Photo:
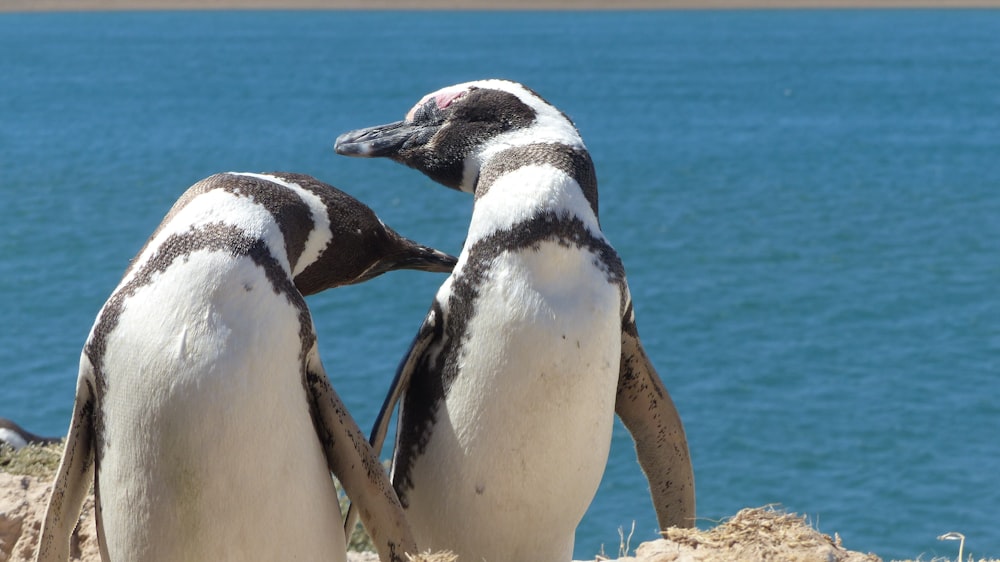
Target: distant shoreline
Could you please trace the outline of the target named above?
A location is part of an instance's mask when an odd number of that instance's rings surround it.
[[[903,9],[910,8],[1000,8],[1000,0],[755,0],[290,0],[286,1],[278,0],[0,0],[0,12],[53,12],[112,11],[213,10],[535,10],[658,10],[727,9],[810,9],[877,8]]]

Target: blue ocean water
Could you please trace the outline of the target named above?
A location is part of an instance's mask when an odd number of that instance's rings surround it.
[[[644,343],[684,417],[695,465],[701,527],[748,507],[777,503],[802,514],[849,547],[889,558],[954,556],[955,545],[934,539],[946,531],[961,531],[974,555],[1000,557],[1000,438],[1000,300],[1000,11],[770,11],[611,13],[436,13],[286,12],[0,14],[0,413],[39,433],[60,434],[67,428],[80,350],[98,310],[132,257],[181,191],[202,177],[225,170],[289,170],[313,174],[363,199],[401,233],[456,254],[461,249],[472,200],[391,162],[351,160],[334,155],[331,142],[341,131],[398,119],[422,94],[459,81],[496,76],[524,81],[575,119],[598,165],[603,229],[624,258]],[[310,297],[324,360],[335,386],[362,427],[370,426],[394,370],[443,276],[396,272],[369,283]],[[618,425],[605,481],[578,532],[576,557],[618,553],[618,529],[637,525],[632,544],[655,537],[655,518],[626,431]]]

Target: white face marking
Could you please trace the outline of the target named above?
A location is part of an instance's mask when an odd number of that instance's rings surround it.
[[[556,143],[586,150],[582,139],[573,124],[556,108],[543,100],[520,84],[504,80],[491,79],[463,83],[446,87],[426,95],[407,113],[406,120],[411,122],[416,111],[432,98],[436,100],[439,108],[444,108],[463,96],[472,88],[491,89],[503,91],[515,95],[519,100],[533,109],[536,113],[536,121],[530,127],[507,132],[487,141],[475,154],[469,156],[465,162],[460,190],[470,193],[474,193],[475,182],[483,163],[499,151],[512,147],[543,143]]]
[[[293,278],[299,274],[309,265],[318,260],[324,249],[328,246],[332,239],[328,210],[319,196],[295,183],[286,181],[273,175],[248,173],[230,173],[232,174],[258,178],[278,184],[288,188],[295,192],[310,209],[314,225],[306,242],[305,247],[292,273]]]
[[[21,435],[14,431],[4,428],[0,428],[0,442],[5,442],[12,446],[16,450],[17,450],[26,446],[27,442]]]
[[[460,190],[474,193],[474,183],[483,164],[498,152],[513,147],[544,143],[556,143],[585,150],[585,145],[574,125],[556,108],[543,100],[520,84],[503,80],[494,79],[466,83],[459,86],[466,89],[473,87],[493,89],[508,92],[533,109],[536,113],[536,120],[530,127],[506,132],[486,142],[477,152],[466,160]]]
[[[579,184],[563,171],[548,165],[528,165],[501,176],[475,204],[465,247],[468,248],[478,240],[499,230],[508,229],[537,215],[539,211],[550,211],[577,217],[595,237],[603,238],[597,219]]]

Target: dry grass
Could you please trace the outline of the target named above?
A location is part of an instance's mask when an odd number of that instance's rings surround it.
[[[440,552],[438,553],[426,553],[415,556],[407,555],[408,562],[457,562],[457,556],[450,552]]]
[[[60,442],[47,445],[29,445],[19,450],[15,450],[7,444],[0,444],[0,471],[18,475],[36,476],[42,478],[51,478],[57,470],[60,462],[64,444]]]
[[[671,528],[663,533],[673,548],[683,551],[696,551],[709,556],[698,556],[698,560],[709,562],[737,560],[780,560],[800,562],[824,561],[851,562],[882,562],[876,555],[849,551],[843,547],[839,536],[831,537],[818,531],[808,524],[806,517],[776,509],[772,505],[761,508],[747,508],[715,527],[708,530]],[[647,544],[638,549],[641,555]]]
[[[663,533],[665,537],[675,542],[696,547],[720,548],[737,544],[766,543],[766,546],[778,544],[797,548],[831,544],[841,545],[839,537],[835,539],[820,533],[809,524],[806,516],[786,512],[774,506],[766,506],[761,508],[745,508],[719,525],[706,531],[694,529],[671,528]]]
[[[772,506],[758,508],[745,508],[731,518],[708,530],[670,528],[663,533],[665,538],[679,546],[699,553],[691,558],[702,562],[727,562],[733,560],[807,562],[833,561],[840,562],[881,562],[881,558],[871,553],[861,553],[845,549],[840,538],[836,533],[831,537],[818,531],[810,525],[806,516],[785,512]],[[652,542],[639,548],[639,559],[654,561],[656,557],[643,552]],[[893,562],[953,562],[953,558],[940,557],[927,561],[913,560]],[[978,562],[1000,562],[998,559],[979,559]],[[967,562],[975,562],[970,555]]]

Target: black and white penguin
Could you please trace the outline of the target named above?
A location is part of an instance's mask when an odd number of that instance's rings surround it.
[[[304,296],[332,287],[361,282],[397,268],[449,272],[456,259],[405,239],[383,224],[370,209],[352,197],[307,175],[224,173],[199,181],[183,194],[133,261],[97,318],[82,353],[74,409],[65,450],[44,521],[37,561],[65,561],[83,499],[93,483],[96,492],[99,543],[104,560],[176,561],[181,560],[346,560],[346,548],[337,496],[330,472],[337,476],[350,497],[363,504],[364,521],[383,561],[399,561],[416,547],[386,473],[329,382],[318,353],[317,339]]]
[[[15,450],[22,448],[28,445],[43,445],[58,442],[61,438],[39,436],[28,431],[11,420],[4,418],[0,418],[0,442],[9,446]]]
[[[489,79],[447,87],[422,98],[400,122],[343,133],[335,143],[339,154],[366,157],[387,157],[414,168],[446,186],[474,194],[475,201],[467,239],[454,271],[441,287],[398,373],[370,438],[378,451],[396,401],[402,397],[391,475],[420,549],[453,550],[462,560],[515,561],[569,561],[572,556],[575,530],[596,492],[606,466],[615,413],[622,419],[635,441],[638,459],[647,477],[660,526],[693,526],[695,514],[694,479],[685,433],[675,406],[641,346],[622,262],[599,228],[597,179],[591,158],[571,119],[522,84]]]

